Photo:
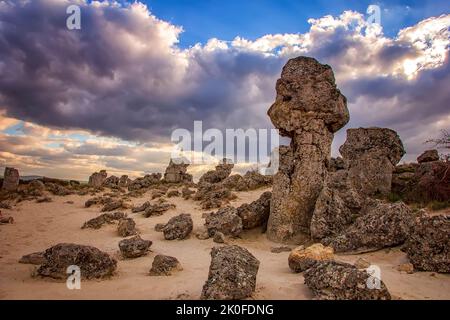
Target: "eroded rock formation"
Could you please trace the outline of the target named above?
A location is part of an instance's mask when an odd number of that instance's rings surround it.
[[[167,182],[172,183],[191,183],[193,180],[193,176],[187,173],[187,167],[190,165],[186,162],[182,161],[182,159],[171,159],[167,168],[166,169],[164,176],[164,180]]]
[[[16,191],[19,185],[19,181],[20,175],[19,177],[19,172],[16,168],[6,167],[4,171],[4,176],[3,180],[2,189],[9,191]]]
[[[96,172],[92,174],[89,178],[89,180],[88,184],[93,187],[101,187],[107,177],[107,172],[104,170],[99,171],[101,172]]]
[[[267,231],[269,239],[279,242],[302,242],[309,238],[309,227],[315,203],[322,188],[331,154],[331,145],[334,133],[344,126],[349,120],[349,116],[346,99],[337,88],[331,66],[320,64],[316,59],[305,57],[299,57],[291,60],[284,66],[281,76],[276,85],[277,94],[275,103],[270,107],[268,114],[272,122],[282,135],[291,137],[291,147],[280,147],[280,168],[273,178],[273,191],[271,205],[271,210]]]

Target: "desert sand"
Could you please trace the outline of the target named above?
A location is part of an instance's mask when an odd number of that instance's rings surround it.
[[[84,203],[90,196],[71,195],[63,197],[53,196],[53,201],[48,203],[38,203],[26,200],[9,210],[2,210],[3,214],[14,218],[14,224],[0,225],[0,299],[198,299],[208,275],[211,248],[217,245],[212,239],[200,240],[193,235],[203,223],[202,213],[209,211],[202,210],[197,202],[179,197],[169,198],[167,202],[175,204],[176,208],[168,211],[161,216],[145,218],[140,214],[125,210],[136,222],[142,238],[152,240],[151,252],[146,256],[137,259],[123,260],[119,257],[118,243],[122,238],[117,235],[117,225],[108,225],[96,230],[79,228],[84,222],[100,214],[100,207],[85,208]],[[17,263],[19,259],[26,254],[43,250],[60,242],[69,242],[94,246],[110,254],[118,259],[118,266],[115,275],[109,279],[82,281],[80,290],[69,290],[64,282],[32,276],[35,266]],[[257,277],[257,287],[252,299],[312,299],[313,295],[303,282],[303,275],[291,272],[287,262],[289,252],[272,253],[270,248],[282,246],[268,240],[259,228],[244,232],[239,239],[227,239],[228,243],[246,247],[260,262],[260,267]],[[408,262],[404,253],[398,247],[385,250],[357,255],[338,255],[337,260],[353,263],[361,257],[381,268],[381,276],[394,299],[450,299],[450,275],[427,272],[403,273],[397,270],[397,265]],[[162,233],[154,231],[154,226],[158,223],[166,223],[171,217],[181,213],[191,213],[194,223],[194,230],[189,239],[178,241],[165,241]],[[148,276],[153,259],[158,253],[177,257],[184,269],[170,276]],[[270,189],[260,189],[253,191],[237,193],[238,198],[230,202],[232,206],[248,203],[258,198],[261,193]],[[150,199],[149,193],[140,198],[133,198],[133,204],[140,204]]]

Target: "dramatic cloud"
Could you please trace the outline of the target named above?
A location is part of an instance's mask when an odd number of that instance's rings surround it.
[[[4,131],[0,144],[0,162],[9,163],[44,168],[63,159],[89,170],[102,165],[118,172],[129,170],[136,174],[145,170],[162,170],[170,152],[169,138],[174,128],[192,128],[194,120],[202,120],[204,128],[270,128],[271,124],[265,113],[275,97],[275,83],[286,60],[297,55],[313,56],[334,68],[339,88],[348,97],[351,116],[349,127],[368,126],[390,127],[398,131],[405,143],[408,152],[407,159],[412,159],[425,148],[424,141],[439,134],[440,129],[450,128],[450,78],[449,71],[450,15],[430,18],[400,31],[395,38],[386,37],[379,25],[369,25],[362,14],[348,10],[338,17],[329,16],[310,20],[311,29],[305,34],[272,34],[251,41],[238,36],[230,42],[215,38],[184,50],[177,45],[182,29],[152,15],[146,6],[138,2],[122,5],[115,2],[95,2],[55,0],[0,1],[0,113],[0,130]],[[81,5],[82,30],[66,29],[66,6],[75,3]],[[46,140],[56,132],[59,145],[47,140],[39,142],[33,124],[38,125],[40,132],[47,129]],[[5,130],[17,124],[15,119],[24,120],[21,137]],[[64,131],[80,130],[89,140],[73,138]],[[345,138],[345,132],[339,132],[333,149],[334,153]],[[152,144],[163,145],[167,153]],[[35,147],[31,153],[30,144]]]

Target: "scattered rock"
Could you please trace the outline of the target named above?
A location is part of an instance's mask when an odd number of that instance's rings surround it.
[[[236,237],[242,232],[243,227],[242,220],[238,215],[236,208],[230,207],[227,207],[220,209],[216,212],[212,212],[208,214],[205,220],[205,227],[207,228],[209,236],[213,236],[217,231],[221,232],[225,235]]]
[[[52,198],[51,198],[47,196],[43,197],[41,197],[37,199],[36,200],[37,203],[45,203],[52,202]]]
[[[19,259],[19,263],[26,264],[40,265],[45,263],[46,259],[45,260],[44,252],[37,252],[33,253],[22,256],[20,260]]]
[[[193,228],[193,222],[190,214],[181,214],[171,218],[167,223],[162,230],[164,234],[164,238],[167,240],[182,240],[188,237],[191,232],[192,232]]]
[[[136,207],[133,207],[132,210],[133,213],[136,213],[144,211],[150,206],[151,206],[151,203],[148,201],[147,201],[142,204]]]
[[[147,207],[144,212],[144,217],[149,218],[147,217],[154,216],[159,216],[163,214],[165,212],[171,209],[175,208],[175,205],[167,203],[162,203],[160,204],[152,204]]]
[[[287,252],[291,252],[293,248],[285,246],[281,246],[279,247],[272,247],[271,250],[272,253],[278,253]]]
[[[117,265],[117,261],[106,253],[101,251],[95,247],[68,243],[60,243],[44,251],[45,262],[37,269],[37,274],[41,276],[67,280],[68,274],[66,273],[68,267],[74,265],[78,266],[81,271],[81,275],[82,279],[102,278],[112,275],[115,270]]]
[[[355,266],[346,263],[331,261],[317,263],[313,266],[304,272],[304,279],[305,283],[312,291],[318,299],[327,300],[391,300],[391,296],[383,282],[379,279],[373,276],[369,275],[367,271],[358,270]]]
[[[169,190],[167,193],[167,197],[169,198],[174,197],[178,197],[180,196],[180,192],[177,190]]]
[[[200,177],[199,181],[199,185],[206,183],[214,184],[222,181],[228,177],[230,175],[234,165],[229,159],[223,159],[215,168],[215,170],[212,170],[207,172]]]
[[[439,161],[440,159],[438,151],[434,149],[435,150],[427,150],[420,155],[417,159],[417,162],[420,163],[430,162],[435,161]]]
[[[157,185],[161,182],[161,177],[162,177],[161,173],[151,173],[153,174],[148,174],[143,177],[137,178],[135,180],[128,182],[128,190],[131,191],[137,191],[141,189],[148,188]]]
[[[108,177],[103,181],[102,186],[114,189],[118,188],[119,182],[120,179],[116,176],[112,175],[113,176]]]
[[[197,230],[195,234],[196,238],[200,240],[205,240],[210,238],[208,237],[210,237],[207,229],[204,225]]]
[[[288,263],[291,270],[297,273],[302,272],[306,270],[316,264],[317,262],[334,260],[334,250],[330,247],[326,247],[319,243],[317,243],[305,248],[301,246],[291,251],[291,252],[288,258]]]
[[[124,203],[123,202],[122,200],[118,199],[117,200],[113,200],[107,203],[103,206],[101,210],[102,212],[106,212],[116,210],[122,208]]]
[[[256,227],[261,226],[266,224],[269,217],[270,211],[270,202],[272,194],[271,192],[265,192],[256,200],[249,204],[244,204],[237,208],[237,214],[242,220],[243,229],[251,229]]]
[[[211,252],[211,263],[210,265],[208,279],[204,285],[202,290],[201,299],[212,300],[234,300],[243,299],[251,296],[255,290],[256,284],[256,278],[260,263],[247,249],[237,246],[222,246],[220,247],[214,247]]]
[[[118,185],[118,187],[124,188],[129,187],[127,186],[131,183],[131,179],[129,179],[128,175],[122,175],[119,180]]]
[[[88,228],[97,229],[101,228],[103,225],[108,224],[114,223],[116,221],[126,218],[126,214],[122,212],[116,212],[112,213],[105,213],[92,219],[91,219],[83,224],[82,229]]]
[[[185,200],[190,199],[190,198],[194,193],[195,195],[195,191],[188,188],[189,187],[184,187],[182,190],[182,196]]]
[[[202,209],[208,209],[219,208],[230,200],[235,199],[236,195],[234,194],[228,189],[224,187],[220,184],[214,184],[205,182],[200,185],[195,195],[194,196],[194,200],[201,201]]]
[[[66,196],[72,194],[73,192],[67,188],[59,184],[53,183],[46,183],[45,185],[48,191],[50,191],[53,195],[60,196]]]
[[[137,234],[136,225],[135,221],[131,218],[124,218],[120,220],[118,226],[118,234],[122,237],[126,237]]]
[[[181,265],[178,260],[174,257],[163,255],[156,255],[153,261],[151,270],[149,272],[151,276],[168,276],[172,275],[173,271],[182,271],[183,269]]]
[[[131,238],[122,240],[119,243],[119,248],[121,253],[124,258],[135,258],[140,257],[147,254],[151,245],[152,245],[152,241],[143,239],[138,235]]]
[[[406,264],[402,264],[397,267],[397,270],[401,272],[405,272],[409,274],[410,274],[414,273],[414,268],[413,264],[409,263],[404,263]]]
[[[403,249],[407,254],[409,260],[416,270],[445,273],[450,273],[450,216],[437,216],[429,217],[425,216],[417,219],[411,229],[408,239],[405,244]]]
[[[213,237],[213,241],[216,243],[221,243],[221,244],[225,243],[226,239],[224,234],[221,232],[216,231]]]

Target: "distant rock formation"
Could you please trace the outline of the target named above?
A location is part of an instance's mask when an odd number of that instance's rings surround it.
[[[333,71],[330,66],[321,64],[316,59],[305,57],[298,57],[287,62],[276,85],[277,94],[275,103],[270,107],[268,114],[272,122],[282,135],[291,137],[291,145],[287,147],[280,147],[280,168],[273,178],[273,190],[270,215],[267,232],[269,239],[279,242],[299,242],[306,241],[309,237],[309,227],[315,204],[323,185],[327,170],[327,165],[331,156],[331,145],[334,133],[344,126],[349,120],[349,114],[346,99],[336,87]]]
[[[190,164],[188,163],[182,159],[171,159],[167,168],[166,169],[164,176],[164,180],[169,183],[189,183],[193,181],[193,176],[187,173],[187,168]]]
[[[19,177],[19,172],[16,168],[6,167],[4,172],[4,176],[3,180],[2,189],[9,191],[16,191],[19,185],[19,181],[20,175]]]
[[[89,181],[88,184],[93,187],[101,187],[103,183],[106,180],[107,176],[107,172],[104,170],[99,171],[101,172],[95,172],[89,177]]]

